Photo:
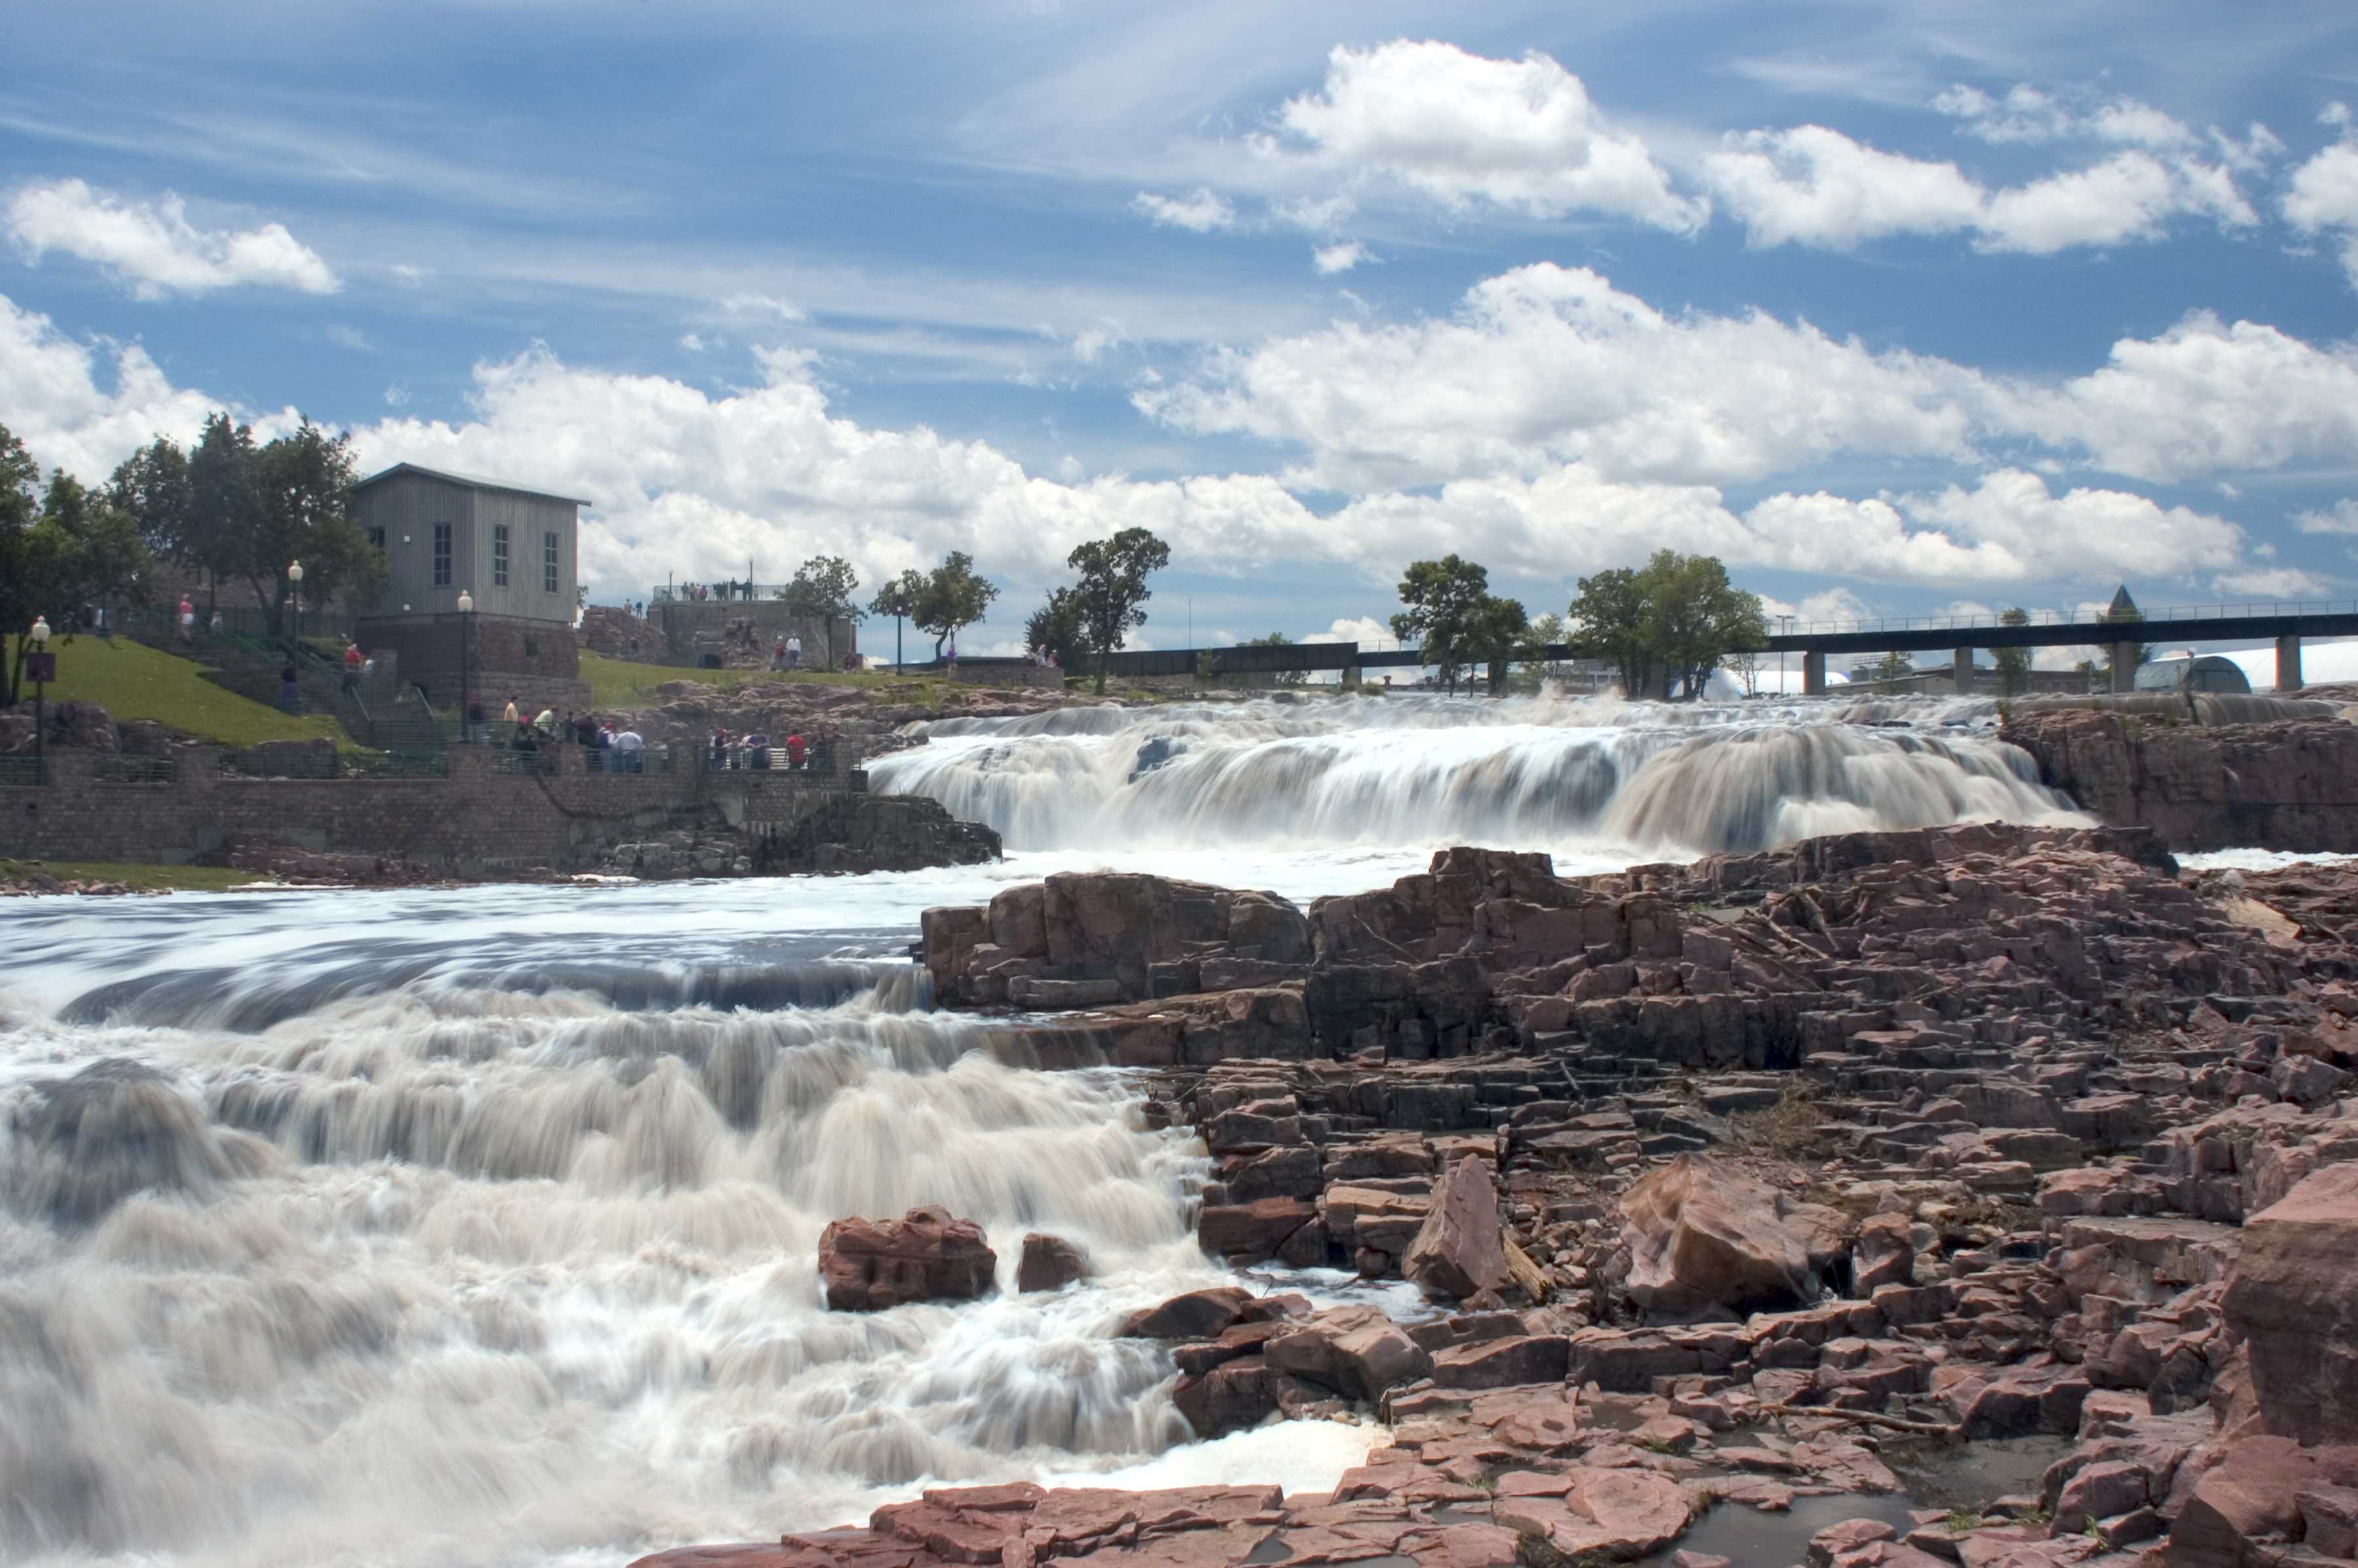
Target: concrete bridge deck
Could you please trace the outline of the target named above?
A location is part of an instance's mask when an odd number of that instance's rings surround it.
[[[2113,659],[2115,689],[2130,690],[2137,643],[2231,641],[2275,642],[2279,691],[2301,686],[2300,644],[2302,638],[2358,636],[2358,602],[2257,603],[2166,608],[2131,620],[2070,620],[2050,613],[2036,614],[2027,625],[2006,625],[1995,617],[1944,617],[1814,623],[1771,635],[1754,652],[1802,654],[1805,693],[1823,695],[1827,654],[1949,650],[1954,670],[1970,670],[1975,650],[2020,647],[2090,645],[2125,650]],[[1421,666],[1431,662],[1420,649],[1366,650],[1355,642],[1118,651],[1107,659],[1109,676],[1147,676],[1195,674],[1200,655],[1211,655],[1214,671],[1223,675],[1332,671],[1353,682],[1368,668]],[[1531,650],[1533,660],[1567,661],[1578,656],[1564,643]]]

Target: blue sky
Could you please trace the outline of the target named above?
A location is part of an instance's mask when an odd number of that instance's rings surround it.
[[[94,479],[157,430],[186,438],[216,406],[276,430],[299,413],[352,432],[369,467],[406,459],[594,497],[584,561],[601,602],[674,575],[784,577],[806,555],[844,553],[870,581],[964,547],[1005,591],[977,647],[1011,640],[1078,540],[1143,523],[1174,546],[1143,642],[1336,634],[1387,616],[1405,561],[1456,549],[1536,611],[1563,609],[1575,577],[1668,546],[1712,551],[1778,607],[1812,617],[2099,602],[2124,579],[2147,604],[2358,597],[2358,155],[2342,103],[2358,102],[2358,20],[2347,6],[1683,5],[1167,6],[1070,4],[795,7],[629,4],[169,7],[94,2],[0,19],[0,415],[42,460]]]

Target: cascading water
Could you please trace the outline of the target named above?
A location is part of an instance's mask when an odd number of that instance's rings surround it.
[[[1117,1072],[1032,1072],[977,1022],[924,1011],[920,970],[879,957],[905,930],[811,937],[840,907],[781,911],[801,884],[747,882],[646,891],[635,912],[684,916],[669,989],[643,959],[650,937],[583,935],[629,903],[607,890],[510,889],[16,903],[11,925],[46,955],[43,990],[0,997],[0,1562],[168,1561],[185,1563],[620,1562],[654,1544],[838,1524],[916,1485],[1138,1465],[1186,1441],[1162,1346],[1110,1336],[1124,1312],[1219,1278],[1195,1247],[1188,1217],[1207,1161],[1191,1135],[1145,1128],[1137,1089]],[[837,1217],[896,1215],[931,1202],[982,1222],[1001,1257],[1001,1293],[979,1303],[851,1315],[823,1309],[814,1261],[819,1231]],[[1012,1292],[1022,1235],[1037,1228],[1082,1246],[1097,1277],[1051,1296]],[[838,957],[749,961],[779,947],[833,946]],[[371,950],[407,943],[393,973],[373,972]],[[267,930],[272,957],[219,963]],[[606,973],[621,996],[557,982]],[[438,962],[416,933],[442,929]]]
[[[1220,1278],[1193,1245],[1188,1215],[1207,1167],[1200,1141],[1143,1126],[1136,1087],[1119,1072],[1031,1072],[977,1023],[933,1013],[906,950],[924,906],[982,902],[1005,881],[1112,862],[1307,896],[1381,884],[1450,841],[1552,849],[1566,871],[1787,841],[1814,831],[2068,814],[1971,702],[1774,710],[1408,698],[1140,711],[1080,708],[1020,722],[935,724],[928,745],[876,762],[873,787],[925,793],[1005,832],[1006,864],[856,879],[13,902],[0,1033],[0,1563],[213,1564],[620,1563],[649,1547],[847,1522],[925,1482],[1110,1474],[1131,1485],[1230,1478],[1320,1489],[1365,1452],[1368,1432],[1322,1422],[1192,1444],[1171,1403],[1167,1353],[1110,1336],[1125,1311]],[[1098,1274],[1068,1292],[853,1315],[822,1309],[815,1246],[827,1222],[931,1202],[984,1224],[1009,1286],[1023,1233],[1043,1229],[1085,1247]]]
[[[1009,720],[955,719],[916,727],[929,743],[872,762],[874,788],[932,795],[957,815],[995,827],[1013,850],[1173,850],[1471,843],[1569,849],[1576,861],[1606,846],[1615,860],[1768,849],[1819,833],[1988,820],[2086,823],[2061,794],[2040,786],[2029,757],[1986,733],[1995,707],[1974,699],[1784,707],[1628,704],[1615,700],[1537,698],[1496,703],[1399,697],[1134,709],[1090,707]]]

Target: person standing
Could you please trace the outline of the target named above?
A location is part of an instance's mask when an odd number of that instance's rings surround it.
[[[806,749],[806,738],[797,730],[787,737],[785,746],[787,767],[791,772],[804,769]]]
[[[634,773],[642,771],[642,755],[644,746],[644,739],[635,729],[624,729],[614,737],[614,750],[622,761],[622,771]]]
[[[178,602],[177,612],[177,621],[179,641],[185,644],[192,643],[195,619],[195,609],[189,598],[184,595]]]
[[[795,670],[799,668],[802,648],[801,641],[798,634],[789,635],[784,645],[787,670]]]
[[[355,643],[349,642],[342,656],[342,689],[347,695],[356,694],[360,682],[362,657]]]

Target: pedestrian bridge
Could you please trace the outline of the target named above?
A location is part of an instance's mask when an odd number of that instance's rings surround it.
[[[2300,648],[2302,639],[2358,636],[2358,601],[2318,603],[2259,602],[2137,610],[2123,592],[2104,618],[2074,620],[2051,612],[2034,613],[2025,624],[2006,624],[1996,616],[1960,616],[1818,622],[1797,626],[1770,636],[1754,652],[1801,654],[1806,694],[1823,695],[1827,655],[1948,650],[1955,671],[1970,671],[1975,651],[2021,647],[2092,645],[2113,648],[2114,689],[2130,691],[2137,644],[2244,641],[2275,643],[2278,691],[2301,686]],[[1430,662],[1421,649],[1364,649],[1357,643],[1309,643],[1290,644],[1120,651],[1108,656],[1108,674],[1118,676],[1192,675],[1206,654],[1216,674],[1243,675],[1336,670],[1346,682],[1358,681],[1368,668],[1421,666]],[[1529,651],[1530,661],[1567,661],[1577,656],[1568,645],[1553,644]]]

